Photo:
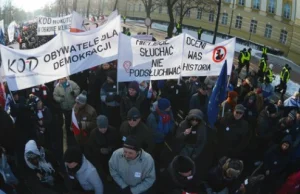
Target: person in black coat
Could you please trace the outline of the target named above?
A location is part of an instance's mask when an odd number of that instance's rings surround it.
[[[207,111],[208,101],[209,101],[208,90],[207,86],[203,83],[202,82],[198,89],[196,93],[191,97],[189,104],[189,109],[200,109],[206,116]]]
[[[218,158],[225,156],[237,158],[240,158],[248,144],[250,139],[250,131],[248,127],[248,123],[243,118],[244,111],[245,109],[243,105],[240,104],[236,105],[235,110],[231,113],[226,114],[225,117],[224,117],[217,121],[216,125],[217,131],[218,145],[217,154]]]
[[[97,169],[99,171],[103,170],[104,174],[104,175],[109,176],[109,173],[108,162],[112,154],[115,150],[121,146],[121,139],[119,134],[116,129],[108,125],[108,121],[107,117],[103,115],[99,115],[97,118],[97,128],[93,129],[90,135],[88,143],[88,146],[86,150],[86,156]]]
[[[191,192],[189,193],[197,192],[197,193],[202,190],[204,186],[200,183],[202,183],[196,176],[195,178],[196,172],[196,168],[195,164],[192,159],[186,156],[177,155],[174,159],[173,159],[168,168],[163,171],[159,177],[158,183],[158,190],[159,190],[158,194],[181,194],[185,192]]]
[[[6,111],[0,106],[0,121],[1,125],[0,130],[0,138],[1,146],[5,148],[7,153],[10,155],[14,155],[16,139],[16,133],[12,118],[8,115]]]

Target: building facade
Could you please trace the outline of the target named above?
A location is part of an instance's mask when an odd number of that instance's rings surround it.
[[[300,0],[221,0],[221,13],[219,23],[219,33],[228,34],[235,36],[277,49],[283,51],[285,56],[289,58],[299,65],[300,63],[299,58],[300,52]],[[183,21],[183,25],[187,25],[197,27],[201,27],[205,29],[213,31],[215,27],[216,17],[216,8],[208,12],[200,9],[196,8],[187,12]],[[141,0],[119,0],[118,9],[121,14],[128,17],[145,18],[146,16],[145,8]],[[151,19],[169,22],[167,7],[161,6],[154,10],[151,14]],[[174,5],[174,15],[176,20],[179,20],[178,8]],[[108,6],[104,13],[108,15],[111,10]]]

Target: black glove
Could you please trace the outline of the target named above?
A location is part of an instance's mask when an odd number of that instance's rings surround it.
[[[127,188],[121,189],[121,192],[119,193],[124,194],[132,194],[132,193],[129,186],[125,187]]]
[[[110,95],[106,96],[106,102],[110,102],[114,101],[114,95]]]
[[[73,96],[75,96],[75,92],[73,91],[72,91],[69,93]]]

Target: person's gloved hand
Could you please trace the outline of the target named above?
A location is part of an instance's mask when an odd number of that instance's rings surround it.
[[[125,187],[127,188],[121,189],[121,192],[119,193],[124,194],[132,194],[132,193],[129,186]]]
[[[114,95],[110,95],[106,96],[106,102],[110,102],[114,101]]]

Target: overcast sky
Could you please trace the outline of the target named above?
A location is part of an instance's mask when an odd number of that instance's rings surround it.
[[[38,9],[43,7],[45,5],[49,3],[54,2],[54,0],[13,0],[13,5],[20,8],[24,9],[24,10],[29,12],[34,11]],[[3,1],[5,0],[1,0]]]

